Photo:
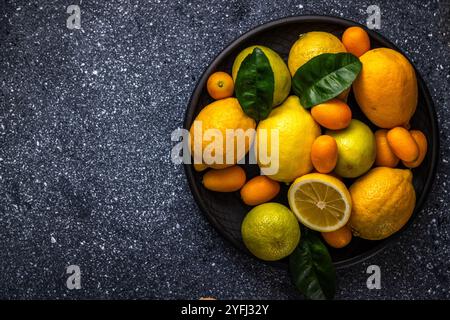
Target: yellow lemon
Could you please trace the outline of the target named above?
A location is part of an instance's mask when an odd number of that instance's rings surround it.
[[[259,122],[256,135],[257,148],[255,148],[256,156],[259,165],[264,174],[268,175],[271,179],[284,182],[290,182],[300,176],[310,172],[313,168],[310,156],[312,145],[314,141],[321,133],[319,125],[314,120],[309,112],[301,106],[298,96],[289,96],[282,105],[272,110],[267,118]],[[262,159],[267,155],[268,160]]]
[[[249,54],[251,54],[256,47],[262,50],[268,59],[274,75],[274,85],[273,102],[273,106],[277,106],[283,102],[289,94],[291,87],[291,78],[289,74],[289,71],[285,63],[278,53],[267,47],[259,45],[249,47],[240,52],[236,58],[233,64],[232,71],[232,76],[235,83],[237,76],[241,63]]]
[[[335,53],[346,52],[346,48],[338,38],[331,33],[318,31],[315,31],[300,35],[299,39],[291,47],[288,59],[288,66],[292,77],[300,67],[312,58],[324,53]]]
[[[412,184],[412,174],[410,170],[387,168],[389,167],[378,167],[373,169],[356,181],[349,189],[353,203],[353,207],[349,224],[352,229],[355,236],[370,240],[378,240],[386,238],[398,231],[407,223],[413,212],[415,205],[416,197],[414,188]]]
[[[251,253],[262,260],[273,261],[281,259],[291,254],[298,244],[300,239],[300,228],[297,220],[291,210],[284,206],[278,203],[266,203],[254,207],[246,216],[243,221],[241,228],[242,236],[244,243]]]
[[[391,128],[406,125],[414,113],[417,105],[418,97],[418,90],[416,76],[413,66],[409,62],[403,55],[394,50],[386,48],[377,48],[367,52],[360,57],[362,65],[362,70],[353,84],[353,88],[356,99],[361,109],[370,121],[382,128]]]
[[[349,192],[343,182],[333,176],[317,173],[312,173],[303,176],[295,180],[288,191],[288,195],[289,205],[301,223],[311,229],[322,232],[329,232],[337,230],[344,226],[349,220],[352,207],[352,201]]]
[[[299,39],[291,47],[288,59],[288,64],[289,70],[292,76],[292,78],[300,67],[311,59],[323,53],[337,53],[346,52],[346,49],[342,42],[335,36],[331,33],[319,31],[315,31],[300,35]],[[343,101],[346,101],[350,91],[350,88],[341,93],[337,98]]]
[[[199,152],[202,157],[202,162],[212,168],[219,169],[231,166],[237,163],[247,153],[254,138],[254,130],[256,126],[255,120],[249,117],[245,114],[236,98],[228,98],[215,101],[203,108],[197,116],[190,129],[191,140],[190,141],[191,153]],[[245,138],[245,148],[238,148],[239,139],[237,135],[230,136],[228,145],[227,142],[227,130],[236,130],[241,128],[244,132],[249,129],[253,129]],[[204,169],[204,165],[197,165],[196,168],[199,172]],[[235,161],[227,164],[227,155]],[[236,131],[229,131],[229,134]],[[210,156],[205,157],[205,154]]]

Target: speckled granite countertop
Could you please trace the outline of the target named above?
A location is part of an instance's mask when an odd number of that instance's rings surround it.
[[[237,251],[216,232],[199,211],[190,193],[182,167],[170,163],[171,131],[181,126],[186,106],[197,80],[210,61],[231,41],[251,28],[268,21],[290,15],[321,14],[340,16],[364,23],[371,0],[350,4],[346,1],[253,1],[238,0],[186,1],[109,1],[91,0],[39,1],[33,2],[0,0],[0,298],[195,298],[209,294],[222,299],[296,299],[301,297],[294,289],[286,272],[269,267]],[[438,112],[441,135],[441,157],[436,180],[428,201],[415,222],[393,246],[364,263],[338,272],[338,299],[407,299],[450,298],[450,224],[448,182],[450,171],[449,157],[450,91],[450,1],[409,0],[403,3],[381,0],[376,3],[381,9],[381,32],[409,55],[428,84]],[[380,265],[382,273],[381,290],[368,290],[366,269],[369,264]],[[80,4],[82,30],[66,29],[67,5]],[[68,290],[66,286],[66,268],[69,264],[81,267],[81,290]]]

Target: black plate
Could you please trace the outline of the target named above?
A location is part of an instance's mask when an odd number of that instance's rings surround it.
[[[233,42],[218,55],[202,75],[193,93],[185,116],[184,127],[189,129],[196,116],[203,107],[213,101],[209,96],[206,90],[206,82],[209,75],[216,71],[225,71],[231,74],[231,67],[235,57],[242,49],[255,44],[264,45],[277,51],[286,62],[291,45],[298,39],[299,34],[311,31],[326,31],[332,33],[340,38],[344,30],[351,26],[360,25],[352,21],[334,17],[324,16],[299,16],[286,18],[262,25],[246,33]],[[386,239],[379,241],[370,241],[356,238],[345,248],[337,250],[330,248],[330,252],[334,263],[337,268],[345,267],[362,261],[377,253],[393,240],[409,225],[420,210],[424,203],[430,190],[435,174],[439,150],[439,145],[437,119],[430,94],[421,76],[416,69],[419,92],[419,100],[417,109],[411,121],[411,127],[423,131],[427,137],[429,149],[426,157],[421,166],[413,170],[414,176],[413,182],[417,197],[417,202],[413,216],[408,223],[401,231]],[[236,247],[245,252],[249,253],[242,241],[240,230],[242,220],[251,207],[245,205],[240,199],[239,193],[222,193],[212,192],[201,186],[202,174],[195,171],[192,165],[184,165],[190,187],[197,204],[217,230]],[[393,44],[382,36],[375,32],[367,30],[370,36],[372,48],[379,47],[389,47],[405,54]],[[374,129],[373,125],[362,114],[351,94],[347,103],[351,106],[354,117],[361,120]],[[243,165],[249,179],[259,174],[258,166],[254,165]],[[288,187],[283,185],[281,192],[274,201],[288,205],[286,195]],[[270,264],[286,266],[286,260]]]

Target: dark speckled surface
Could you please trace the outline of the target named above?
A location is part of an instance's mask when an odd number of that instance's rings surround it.
[[[381,33],[407,53],[427,82],[437,109],[441,135],[441,157],[436,180],[428,201],[415,222],[394,245],[366,262],[338,272],[338,299],[427,299],[450,298],[450,217],[448,201],[450,98],[450,2],[409,0],[401,4],[396,1],[363,1],[349,5],[346,1],[220,1],[68,1],[0,1],[0,298],[195,298],[209,294],[222,299],[301,299],[294,289],[285,271],[269,267],[237,251],[217,234],[199,211],[189,191],[182,166],[172,164],[170,158],[170,133],[182,124],[185,108],[196,81],[212,59],[231,41],[249,29],[267,21],[291,15],[322,14],[339,16],[365,23],[367,5],[378,4],[382,11]],[[365,269],[371,264],[380,265],[382,274],[381,290],[367,290]],[[66,7],[71,4],[81,5],[82,30],[66,29]],[[68,290],[66,286],[66,267],[72,264],[81,266],[81,290]]]

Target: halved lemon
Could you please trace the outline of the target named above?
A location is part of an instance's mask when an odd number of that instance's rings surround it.
[[[322,232],[329,232],[334,231],[344,226],[348,221],[350,217],[352,207],[351,196],[345,184],[338,179],[329,175],[317,173],[311,173],[298,178],[293,182],[288,192],[288,198],[290,207],[301,223],[311,229]]]

